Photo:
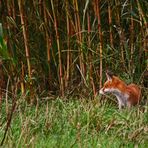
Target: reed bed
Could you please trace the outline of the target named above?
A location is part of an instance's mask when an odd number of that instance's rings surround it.
[[[108,0],[92,0],[81,1],[75,0],[69,1],[67,0],[63,1],[55,0],[57,1],[36,0],[26,1],[20,0],[16,1],[12,0],[0,2],[1,18],[1,59],[3,67],[1,72],[4,77],[2,80],[6,83],[10,77],[10,91],[14,93],[16,89],[23,94],[29,94],[29,101],[34,100],[36,93],[40,94],[46,90],[46,93],[50,93],[56,95],[64,96],[73,90],[74,87],[79,86],[82,88],[89,89],[92,96],[96,96],[98,90],[102,85],[104,78],[104,71],[108,68],[123,77],[141,84],[143,75],[142,75],[147,69],[147,37],[148,33],[147,26],[147,10],[148,2],[144,0],[128,1],[122,1],[116,0],[112,1]],[[7,85],[1,84],[1,88]]]
[[[147,107],[148,101],[147,102],[148,66],[148,2],[145,0],[83,0],[27,0],[0,0],[0,128],[0,134],[1,146],[10,147],[109,147],[142,147],[148,147]],[[104,73],[106,69],[110,69],[127,83],[133,82],[138,84],[142,89],[142,101],[139,107],[132,108],[131,110],[123,109],[120,113],[116,107],[116,103],[112,96],[105,98],[98,97],[98,91],[101,87],[106,77]]]

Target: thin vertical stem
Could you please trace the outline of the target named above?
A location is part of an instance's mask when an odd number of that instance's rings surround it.
[[[70,75],[70,20],[68,14],[69,16],[68,9],[68,1],[66,1],[66,19],[67,23],[66,21],[67,27],[67,49],[68,47],[67,52],[67,63],[66,78],[65,85],[67,88],[68,84],[68,83]]]
[[[39,8],[39,12],[41,16],[42,13],[43,1],[44,0],[39,0],[38,2]]]
[[[47,52],[47,58],[49,71],[48,75],[50,81],[51,80],[51,76],[50,69],[51,71],[50,67],[51,55],[50,51],[51,47],[52,42],[51,44],[51,39],[49,34],[48,33],[48,20],[49,20],[47,16],[46,7],[46,1],[44,0],[43,3],[44,14],[45,28],[45,34],[46,46],[47,50],[46,48]]]
[[[77,0],[73,0],[74,9],[75,13],[75,23],[76,27],[77,39],[78,44],[80,45],[79,50],[79,55],[80,69],[83,75],[85,75],[85,70],[84,61],[84,57],[82,49],[82,39],[81,26],[79,13],[78,2]]]
[[[132,75],[134,71],[132,70],[134,70],[133,67],[133,61],[134,47],[134,22],[133,17],[131,14],[131,19],[130,32],[130,53],[131,57],[130,55],[129,69],[131,74]],[[131,8],[131,13],[133,11],[133,7],[131,3],[130,10]]]
[[[23,0],[18,0],[20,14],[21,22],[23,33],[24,40],[25,48],[26,57],[28,70],[29,82],[30,89],[31,89],[32,89],[31,86],[32,88],[31,84],[32,86],[32,80],[31,71],[30,56],[29,52],[30,52],[28,41],[28,34],[26,26],[25,15],[23,5],[24,7]],[[30,93],[32,93],[32,91],[30,90]]]
[[[145,40],[144,41],[144,45],[145,51],[147,51],[147,46],[146,48],[147,43],[146,43],[148,39],[148,23],[146,19],[146,17],[143,11],[140,3],[139,0],[136,0],[138,7],[139,15],[140,19],[141,33],[140,32],[141,36],[142,39],[142,35]],[[139,54],[139,61],[141,61],[142,53],[143,52],[142,49],[143,48],[141,43],[140,41]],[[146,52],[145,52],[146,58],[147,60],[147,55],[148,53]],[[144,24],[143,26],[142,24],[142,19]],[[148,64],[148,62],[147,64],[146,67]]]
[[[102,56],[103,49],[102,51],[103,45],[103,39],[102,34],[101,23],[100,8],[100,0],[95,0],[96,4],[96,12],[98,23],[98,33],[100,42],[99,43],[99,50],[100,64],[100,68],[99,72],[100,80],[99,85],[100,83],[100,89],[102,86],[102,72],[103,72],[102,67],[103,61],[102,60],[103,54]]]
[[[23,62],[21,62],[21,76],[20,80],[21,90],[22,95],[26,94],[25,93],[25,89],[24,80],[25,75],[24,66]]]
[[[139,0],[136,0],[138,7],[138,9],[140,16],[141,23],[142,23],[142,18],[146,27],[147,25],[147,21],[143,11],[140,4]],[[143,24],[141,24],[141,25],[142,25]]]
[[[94,83],[93,74],[92,76],[93,72],[92,57],[93,59],[92,54],[89,50],[89,57],[88,61],[89,61],[90,72],[89,77],[90,75],[90,81],[92,86],[94,97],[96,96],[96,88]],[[91,31],[90,18],[89,13],[87,13],[87,17],[88,31],[88,47],[90,50],[91,46],[91,40],[90,42],[91,38],[90,40],[91,33]]]
[[[4,86],[3,87],[4,83],[4,79],[3,66],[2,67],[3,63],[2,59],[0,59],[0,111],[1,111],[2,97],[2,93],[3,91],[2,90]]]
[[[57,43],[58,53],[59,67],[59,71],[60,83],[60,87],[61,95],[64,96],[64,87],[63,76],[62,63],[61,54],[60,43],[58,29],[57,23],[57,19],[55,14],[54,3],[53,5],[53,0],[51,0],[52,11],[53,13],[54,22],[54,26],[56,34],[56,39]]]
[[[112,26],[112,12],[110,4],[110,0],[108,0],[108,16],[109,26],[110,40],[110,44],[113,49],[114,47],[113,43],[113,39]]]
[[[12,15],[14,20],[16,20],[16,15],[15,4],[15,0],[12,0]]]
[[[116,15],[117,29],[119,35],[120,41],[121,56],[121,61],[124,68],[125,70],[126,68],[125,64],[124,51],[124,35],[123,28],[121,26],[121,21],[120,17],[121,19],[120,14],[120,1],[119,0],[115,0],[116,10]]]

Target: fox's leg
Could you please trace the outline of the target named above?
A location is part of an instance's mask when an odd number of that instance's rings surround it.
[[[118,101],[118,106],[119,110],[121,110],[123,105],[124,104],[120,101]]]
[[[127,107],[130,109],[132,105],[131,106],[131,102],[128,101],[127,103]]]

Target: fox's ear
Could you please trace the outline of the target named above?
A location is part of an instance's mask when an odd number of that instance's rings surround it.
[[[113,73],[111,71],[107,70],[106,73],[107,80],[111,81],[113,76]]]
[[[106,73],[107,80],[110,81],[112,80],[112,76],[108,75],[108,73]]]

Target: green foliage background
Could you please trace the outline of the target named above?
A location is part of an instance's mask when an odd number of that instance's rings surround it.
[[[16,84],[16,80],[18,80],[18,90],[21,90],[20,84],[24,85],[24,92],[30,90],[38,93],[42,93],[45,90],[53,94],[67,94],[72,91],[74,87],[80,86],[79,89],[84,88],[89,88],[92,93],[99,89],[99,85],[102,81],[101,76],[104,81],[104,71],[109,68],[115,73],[127,81],[134,81],[138,83],[142,82],[141,78],[143,73],[147,67],[146,58],[147,60],[147,25],[148,15],[147,17],[148,2],[144,0],[139,1],[139,0],[122,1],[116,0],[111,1],[107,0],[101,1],[96,0],[92,1],[86,0],[79,1],[75,0],[71,1],[65,0],[45,1],[47,0],[12,1],[14,0],[4,1],[2,0],[0,7],[0,16],[4,34],[3,38],[6,42],[7,46],[3,44],[2,37],[1,40],[1,59],[3,59],[4,66],[5,82],[10,76],[11,84],[12,85]],[[20,16],[22,15],[25,24],[22,24]],[[29,56],[26,55],[26,47],[28,50]],[[25,41],[24,34],[25,33],[27,37]],[[100,60],[103,64],[103,66],[100,65]],[[22,31],[24,26],[25,32]],[[100,39],[100,33],[102,40]],[[25,43],[26,40],[27,46]]]
[[[0,0],[0,141],[2,146],[7,147],[82,147],[92,147],[96,148],[109,147],[140,147],[138,148],[148,147],[148,107],[147,94],[148,48],[148,0]],[[99,89],[105,80],[105,76],[104,72],[108,69],[111,70],[127,83],[135,82],[142,88],[142,100],[139,106],[134,107],[130,110],[126,109],[119,111],[117,109],[117,103],[113,96],[109,96],[101,98],[98,94]],[[28,102],[34,103],[32,106]]]

